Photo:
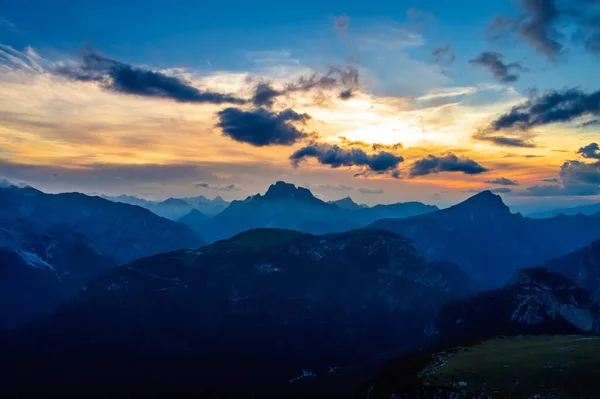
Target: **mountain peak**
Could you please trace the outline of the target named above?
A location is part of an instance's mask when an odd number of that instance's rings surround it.
[[[467,209],[476,212],[493,212],[510,213],[509,207],[505,204],[500,196],[491,192],[490,190],[485,190],[479,193],[456,205],[450,208],[459,209]]]
[[[281,181],[277,181],[276,183],[271,185],[265,194],[263,198],[284,199],[284,198],[289,199],[293,198],[296,199],[306,199],[311,200],[316,199],[313,195],[310,190],[302,187],[297,187],[293,184]]]

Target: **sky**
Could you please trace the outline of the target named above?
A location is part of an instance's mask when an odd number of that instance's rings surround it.
[[[380,1],[305,1],[300,5],[261,0],[248,2],[146,1],[3,0],[0,4],[0,175],[26,182],[47,192],[76,191],[111,195],[130,194],[152,199],[198,195],[236,199],[264,191],[278,179],[310,188],[319,197],[328,200],[349,196],[359,202],[371,204],[416,200],[445,207],[487,188],[499,194],[517,210],[534,210],[600,201],[600,52],[600,0]]]

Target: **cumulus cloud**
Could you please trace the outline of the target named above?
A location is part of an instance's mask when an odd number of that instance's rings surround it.
[[[486,181],[486,183],[491,184],[502,185],[509,186],[513,186],[518,185],[518,182],[515,181],[504,177],[500,177],[495,179]]]
[[[531,139],[532,135],[522,132],[507,134],[499,134],[488,128],[489,129],[482,129],[478,131],[472,136],[474,140],[486,141],[498,146],[505,147],[536,148],[536,144]]]
[[[497,131],[505,129],[517,128],[523,130],[527,130],[539,126],[555,123],[564,122],[568,122],[584,116],[595,115],[600,115],[600,90],[588,94],[576,88],[557,91],[551,91],[539,96],[535,95],[528,99],[525,103],[515,106],[508,112],[502,115],[490,124],[490,130]]]
[[[581,155],[582,157],[592,159],[596,159],[600,160],[600,148],[598,144],[594,142],[595,143],[590,143],[589,145],[582,147],[578,149],[577,153]]]
[[[443,172],[460,172],[471,175],[483,173],[489,170],[473,160],[463,156],[459,157],[449,152],[447,155],[440,157],[432,155],[431,154],[424,158],[418,160],[413,163],[410,169],[410,176],[414,177]]]
[[[555,59],[561,55],[568,40],[563,28],[568,27],[575,32],[573,39],[584,44],[585,48],[594,52],[600,51],[600,28],[597,1],[593,0],[574,0],[570,1],[548,0],[518,0],[517,3],[521,10],[521,15],[514,17],[497,16],[488,28],[488,35],[492,39],[515,34],[537,52],[551,59]]]
[[[82,57],[82,63],[77,66],[60,66],[54,71],[60,75],[73,80],[99,83],[102,88],[114,92],[140,96],[165,98],[184,103],[200,103],[221,104],[225,103],[244,104],[245,100],[232,95],[198,89],[189,82],[177,77],[168,75],[162,72],[137,67],[105,57],[93,50],[86,50]]]
[[[519,192],[518,195],[525,196],[588,196],[600,194],[600,161],[592,163],[587,163],[576,160],[570,160],[563,163],[559,172],[558,178],[548,179],[544,179],[545,182],[557,183],[546,185],[536,185]]]
[[[263,108],[258,108],[247,111],[230,107],[219,111],[217,115],[220,121],[215,125],[221,129],[223,134],[239,142],[243,142],[256,146],[281,145],[289,145],[293,144],[299,140],[309,136],[309,134],[295,127],[292,122],[304,123],[311,118],[306,113],[300,114],[291,109],[287,109],[278,113],[267,110]]]
[[[272,82],[268,81],[259,81],[254,88],[251,100],[254,105],[269,107],[273,105],[276,98],[298,92],[308,92],[314,90],[330,90],[341,87],[342,92],[337,96],[342,99],[348,99],[354,96],[354,92],[359,86],[359,70],[352,66],[341,67],[330,67],[326,74],[314,73],[308,75],[302,76],[295,81],[287,84],[280,88],[275,88]]]
[[[313,142],[295,152],[289,157],[294,166],[298,166],[300,162],[308,158],[315,158],[319,163],[336,168],[343,166],[355,166],[364,167],[367,172],[384,173],[388,172],[393,173],[400,163],[404,161],[404,157],[385,151],[381,151],[377,153],[371,154],[366,153],[363,149],[357,148],[344,148],[337,145]],[[397,176],[397,174],[392,175]]]
[[[485,67],[490,71],[494,78],[503,83],[514,83],[519,79],[519,75],[515,72],[526,72],[528,69],[519,63],[515,62],[507,64],[503,62],[503,55],[496,52],[484,51],[478,57],[469,61],[470,64]]]

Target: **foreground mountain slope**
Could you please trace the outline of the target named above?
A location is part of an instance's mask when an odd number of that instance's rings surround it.
[[[600,338],[580,335],[552,335],[548,336],[524,336],[475,342],[466,346],[431,349],[396,358],[388,362],[379,375],[357,392],[355,398],[385,399],[396,398],[428,399],[433,398],[443,399],[462,398],[497,399],[533,398],[546,399],[554,398],[567,399],[596,399],[600,390],[600,381],[597,377],[600,373]]]
[[[447,260],[459,264],[463,270],[483,288],[500,286],[519,268],[535,266],[578,249],[592,241],[600,238],[600,224],[595,217],[582,215],[557,217],[548,219],[528,219],[519,214],[512,214],[500,197],[488,191],[484,191],[455,206],[435,212],[403,219],[384,219],[371,224],[370,227],[387,229],[412,239],[416,247],[431,259]]]
[[[32,375],[36,376],[36,387],[69,388],[59,381],[84,380],[91,392],[100,392],[124,381],[148,392],[171,384],[205,394],[211,390],[230,395],[238,387],[245,395],[289,392],[301,380],[355,371],[355,367],[369,365],[386,356],[389,351],[398,351],[419,343],[430,327],[440,303],[469,291],[469,281],[457,266],[447,263],[427,262],[406,239],[386,231],[360,230],[345,233],[315,236],[287,230],[257,229],[194,251],[184,250],[142,259],[116,269],[88,283],[78,299],[68,304],[52,317],[29,326],[18,333],[21,345],[11,341],[8,345],[13,356],[7,356],[4,361],[12,363],[9,381],[29,381]],[[37,358],[32,365],[29,356]]]

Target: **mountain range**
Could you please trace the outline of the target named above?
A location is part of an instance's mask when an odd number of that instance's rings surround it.
[[[264,195],[258,194],[249,197],[242,201],[234,201],[224,210],[212,218],[198,223],[188,223],[190,227],[201,234],[209,242],[230,237],[245,230],[262,227],[292,229],[313,234],[322,234],[334,232],[340,232],[363,227],[382,217],[389,217],[400,218],[428,213],[438,209],[437,207],[416,202],[399,203],[388,205],[378,205],[374,207],[360,207],[351,210],[346,207],[341,207],[336,203],[327,203],[315,197],[308,189],[280,181],[270,186]]]
[[[0,189],[0,253],[3,260],[1,270],[2,275],[1,288],[3,302],[0,314],[0,326],[16,325],[39,315],[46,314],[62,301],[73,297],[88,278],[98,275],[120,264],[142,257],[186,247],[194,248],[202,245],[203,240],[187,227],[160,217],[141,207],[111,202],[97,197],[92,197],[77,193],[46,194],[31,187],[7,186]]]
[[[89,281],[77,299],[65,305],[51,317],[29,325],[19,330],[2,360],[11,364],[10,378],[13,382],[37,376],[36,388],[56,392],[69,387],[62,382],[77,380],[91,392],[106,392],[126,381],[147,393],[182,382],[200,395],[231,395],[244,386],[240,394],[285,394],[304,378],[354,372],[359,368],[385,358],[389,352],[401,351],[419,343],[433,323],[437,309],[447,300],[465,295],[470,291],[470,282],[460,268],[448,262],[426,261],[407,239],[386,231],[362,230],[319,236],[281,229],[254,229],[197,250],[182,250],[137,260]],[[93,371],[106,366],[112,378]],[[32,365],[30,355],[37,359]]]
[[[589,215],[600,214],[600,202],[595,204],[582,205],[576,207],[562,208],[539,212],[532,213],[527,216],[534,218],[548,218],[557,216],[562,215],[575,215],[580,214]]]
[[[531,219],[518,214],[512,214],[499,196],[488,191],[484,191],[455,206],[426,214],[402,219],[380,219],[368,227],[389,230],[411,239],[419,250],[428,258],[455,262],[471,277],[480,288],[500,287],[518,269],[535,266],[559,256],[565,255],[582,247],[594,240],[600,239],[600,219],[596,216],[575,215],[541,219]]]

